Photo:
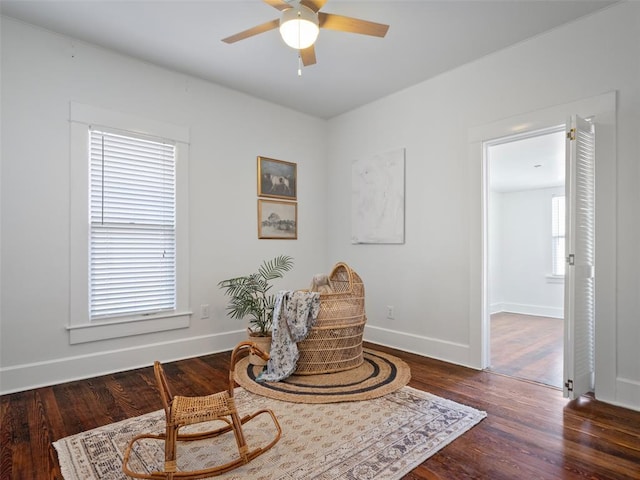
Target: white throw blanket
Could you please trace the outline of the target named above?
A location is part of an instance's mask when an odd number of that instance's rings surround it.
[[[292,291],[279,291],[276,297],[273,314],[272,335],[272,342],[269,360],[265,369],[255,380],[259,382],[269,381],[274,382],[282,380],[291,375],[296,370],[299,353],[296,342],[303,340],[307,336],[317,317],[320,305],[320,295],[316,292]]]

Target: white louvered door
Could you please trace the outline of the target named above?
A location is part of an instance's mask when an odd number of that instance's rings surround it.
[[[567,214],[566,219],[566,245],[567,263],[565,271],[565,311],[564,396],[574,399],[594,388],[594,300],[595,260],[594,256],[595,188],[595,129],[593,123],[574,115],[567,124],[567,164],[566,187]]]

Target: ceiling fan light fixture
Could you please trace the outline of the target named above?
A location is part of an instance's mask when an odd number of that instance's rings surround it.
[[[292,48],[299,50],[305,49],[314,44],[319,32],[319,27],[318,16],[314,11],[303,5],[298,5],[283,12],[280,22],[280,33],[285,43]]]

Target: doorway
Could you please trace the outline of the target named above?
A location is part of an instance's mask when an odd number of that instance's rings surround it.
[[[597,159],[597,172],[592,171],[592,188],[597,220],[592,225],[592,251],[597,262],[597,271],[576,261],[567,267],[565,303],[570,313],[565,320],[564,369],[563,395],[573,399],[590,390],[587,379],[592,377],[596,383],[591,390],[601,398],[615,398],[618,386],[616,356],[616,280],[617,276],[616,221],[616,91],[528,112],[471,128],[468,133],[470,172],[468,185],[470,204],[472,234],[470,238],[470,331],[469,360],[480,369],[490,369],[489,293],[488,213],[488,166],[486,160],[487,145],[502,143],[498,141],[520,133],[538,131],[553,125],[565,124],[571,127],[567,135],[578,128],[576,116],[593,118],[598,138],[591,132],[593,152],[584,158]],[[595,287],[590,293],[590,312],[594,321],[587,324],[593,335],[593,343],[580,341],[587,322],[576,323],[576,294],[578,287],[573,280],[576,272],[583,276],[592,271]],[[567,144],[568,167],[571,168],[577,158],[578,135]],[[569,191],[566,213],[577,212],[577,198]],[[573,190],[580,184],[572,174],[565,183]],[[566,231],[574,233],[573,221],[567,221],[573,226]]]
[[[564,276],[565,254],[564,250],[565,142],[565,124],[541,130],[510,136],[487,143],[487,191],[488,303],[490,354],[490,369],[495,372],[562,389],[564,354]]]

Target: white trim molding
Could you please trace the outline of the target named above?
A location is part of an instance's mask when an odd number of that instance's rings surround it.
[[[640,411],[640,382],[626,378],[618,377],[616,380],[616,398],[611,400],[607,399],[602,399],[609,403],[638,411]]]
[[[70,344],[75,344],[136,335],[171,330],[186,328],[190,327],[190,319],[193,312],[183,312],[185,313],[166,314],[162,315],[128,319],[119,321],[72,325],[65,327],[69,332],[69,340]]]
[[[189,128],[99,107],[70,102],[69,109],[70,141],[70,252],[70,311],[67,329],[69,333],[69,343],[74,344],[176,329],[189,328],[190,309],[189,210],[188,190],[189,174]],[[89,316],[89,225],[87,220],[89,216],[89,133],[88,129],[93,124],[171,140],[176,145],[176,214],[178,227],[176,233],[177,277],[176,310],[165,314],[161,313],[147,317],[134,316],[115,321],[90,321]]]
[[[246,330],[228,332],[188,338],[167,342],[157,343],[63,358],[0,368],[0,395],[42,387],[150,366],[156,360],[167,362],[231,350],[239,342],[246,339]]]
[[[470,349],[469,345],[437,339],[420,335],[393,330],[370,325],[365,325],[365,341],[432,358],[467,367],[477,369],[470,357]]]
[[[469,281],[470,303],[469,315],[470,345],[474,365],[489,366],[488,348],[489,310],[487,290],[486,286],[488,278],[484,252],[488,251],[485,230],[486,193],[483,188],[486,175],[483,149],[487,142],[529,131],[534,131],[565,123],[571,114],[576,114],[585,117],[595,117],[597,135],[596,150],[597,166],[596,193],[596,254],[597,262],[595,302],[595,358],[596,398],[605,401],[615,401],[617,388],[616,381],[617,374],[616,353],[617,316],[616,293],[617,284],[616,197],[610,193],[616,191],[617,157],[616,133],[617,129],[616,103],[617,92],[612,91],[596,96],[521,114],[468,129],[468,157],[471,170],[468,187],[470,192],[471,232],[477,232],[470,237],[469,248],[471,261]]]
[[[490,311],[491,314],[505,312],[526,315],[546,317],[562,319],[564,318],[564,312],[563,308],[550,306],[509,303],[491,304]]]

